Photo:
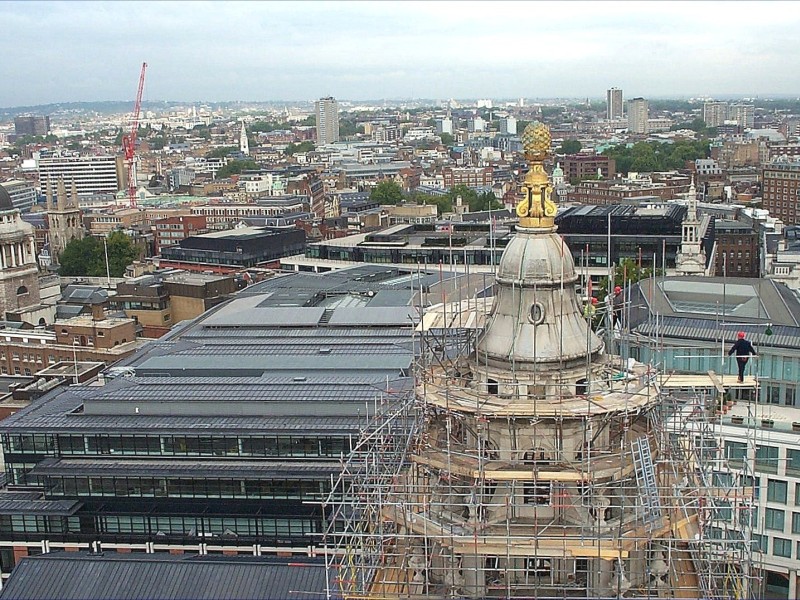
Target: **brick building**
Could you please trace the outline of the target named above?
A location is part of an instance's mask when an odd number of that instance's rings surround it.
[[[493,183],[493,167],[447,167],[443,169],[444,188],[451,188],[457,185],[464,185],[470,188],[491,187]]]
[[[608,179],[613,178],[616,173],[615,168],[615,160],[606,156],[600,155],[568,155],[559,161],[564,172],[564,176],[567,181],[574,182],[589,178],[597,178],[598,169],[603,179]]]
[[[669,200],[681,197],[688,192],[689,184],[684,178],[679,181],[652,183],[622,183],[618,181],[596,181],[589,180],[579,183],[567,196],[567,201],[582,204],[599,205],[618,204],[634,198],[651,197],[658,200]]]
[[[770,215],[780,219],[787,225],[795,225],[800,224],[800,210],[798,206],[800,202],[800,161],[784,157],[768,163],[762,170],[763,194],[762,207],[769,211]]]
[[[158,220],[153,223],[154,234],[155,254],[159,255],[162,247],[174,245],[178,243],[182,240],[199,233],[204,233],[208,231],[206,217],[205,215],[192,215],[190,216],[180,216],[170,217]]]
[[[730,220],[716,220],[714,225],[716,254],[715,255],[715,272],[718,276],[758,278],[760,273],[760,259],[758,235],[748,224]]]

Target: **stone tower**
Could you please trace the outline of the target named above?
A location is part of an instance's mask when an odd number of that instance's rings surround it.
[[[706,271],[706,258],[700,237],[701,224],[697,212],[697,194],[693,177],[687,197],[687,213],[682,224],[682,237],[681,246],[676,258],[676,270],[679,275],[704,275]]]
[[[40,303],[40,296],[35,245],[35,228],[21,219],[19,210],[14,208],[8,192],[0,185],[0,302],[1,318],[5,318],[6,311],[16,310]]]
[[[74,239],[83,239],[85,231],[82,223],[75,181],[72,182],[70,197],[67,194],[64,179],[59,179],[53,191],[50,180],[46,184],[47,210],[48,215],[50,255],[54,264],[58,264],[59,258],[68,243]]]

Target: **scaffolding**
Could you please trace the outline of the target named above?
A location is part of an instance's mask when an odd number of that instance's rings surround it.
[[[499,394],[472,386],[469,359],[490,303],[472,300],[434,307],[417,328],[419,339],[415,392],[387,400],[373,416],[328,499],[330,522],[326,537],[329,598],[585,598],[594,597],[746,599],[756,594],[752,544],[754,510],[752,460],[733,461],[725,455],[719,416],[732,405],[731,388],[757,389],[757,378],[748,377],[741,384],[723,376],[664,373],[630,359],[607,355],[601,369],[605,393],[533,398]],[[555,443],[516,452],[500,450],[495,435],[497,422],[511,432],[550,430]],[[753,427],[747,457],[754,457],[756,439]]]

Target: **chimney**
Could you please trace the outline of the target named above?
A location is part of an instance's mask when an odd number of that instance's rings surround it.
[[[95,304],[92,304],[91,308],[92,310],[92,319],[94,322],[103,321],[105,317],[103,305],[99,303]]]

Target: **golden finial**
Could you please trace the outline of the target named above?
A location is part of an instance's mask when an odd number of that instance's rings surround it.
[[[554,220],[557,210],[556,205],[551,201],[552,189],[549,178],[544,170],[543,162],[550,152],[551,138],[549,127],[535,120],[527,126],[521,136],[525,156],[530,165],[530,169],[526,175],[522,186],[523,198],[517,205],[516,212],[520,219],[520,226],[531,228],[550,228],[554,226]]]

